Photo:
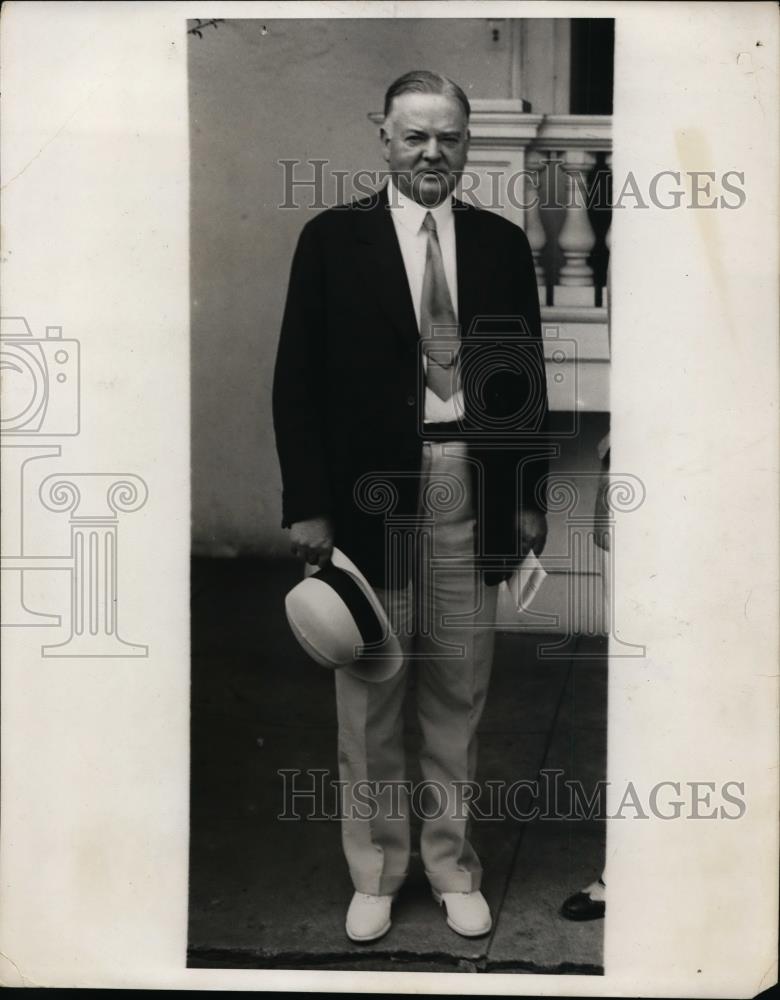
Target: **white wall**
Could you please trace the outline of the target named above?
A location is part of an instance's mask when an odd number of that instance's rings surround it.
[[[334,169],[383,168],[375,127],[366,118],[369,111],[381,108],[386,86],[400,74],[412,68],[432,68],[456,79],[471,97],[510,97],[517,84],[517,59],[514,64],[510,23],[503,22],[496,42],[486,20],[231,20],[190,39],[189,68],[191,120],[192,450],[193,530],[195,551],[286,553],[287,541],[280,527],[280,485],[273,439],[270,403],[272,371],[292,252],[299,232],[312,210],[278,210],[284,194],[279,159],[327,159]],[[548,66],[540,63],[536,44],[524,48],[523,84],[540,112],[560,111]],[[561,37],[561,27],[543,19],[534,22],[533,38]],[[325,201],[335,200],[335,186],[328,187]]]

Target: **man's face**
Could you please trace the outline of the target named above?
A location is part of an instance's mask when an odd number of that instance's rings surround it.
[[[403,194],[428,207],[437,206],[451,195],[466,162],[469,140],[468,123],[463,108],[457,100],[443,95],[420,93],[406,93],[394,98],[390,112],[381,131],[385,159],[394,175],[399,189]]]

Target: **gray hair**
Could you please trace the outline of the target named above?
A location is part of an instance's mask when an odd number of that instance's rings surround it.
[[[390,85],[385,94],[384,111],[385,118],[390,114],[393,100],[404,93],[423,93],[447,96],[457,101],[461,106],[468,120],[471,110],[469,100],[460,86],[452,80],[440,74],[426,70],[414,70],[403,75],[397,79]]]

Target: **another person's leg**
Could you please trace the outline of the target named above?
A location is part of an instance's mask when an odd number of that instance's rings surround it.
[[[605,871],[599,878],[581,890],[568,897],[561,906],[561,915],[570,920],[583,921],[603,918],[605,914],[606,890]]]
[[[609,513],[607,502],[608,472],[608,460],[602,458],[602,473],[598,493],[594,518],[595,538],[601,559],[601,574],[602,578],[604,619],[608,630],[612,612],[611,599],[611,579]],[[600,877],[565,899],[561,907],[561,915],[570,920],[583,921],[603,918],[605,914],[606,892],[606,865]]]

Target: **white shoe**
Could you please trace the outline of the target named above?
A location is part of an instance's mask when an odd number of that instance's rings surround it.
[[[487,934],[491,930],[492,920],[488,905],[480,890],[468,893],[458,892],[440,892],[433,888],[433,897],[437,903],[444,906],[447,917],[447,923],[449,927],[459,934],[468,937],[475,937]]]
[[[371,895],[355,892],[347,912],[345,930],[351,941],[363,943],[373,941],[378,939],[388,932],[391,926],[391,908],[396,894],[386,895]]]

